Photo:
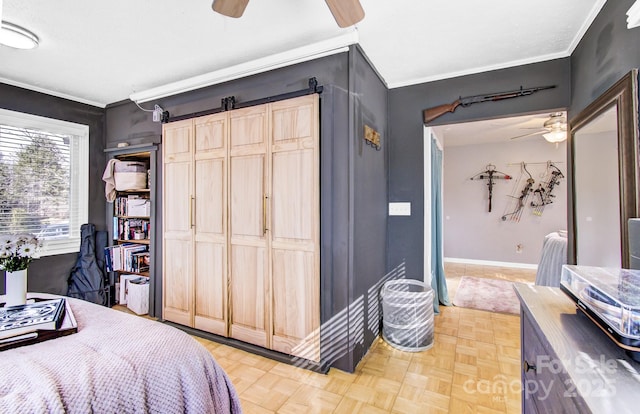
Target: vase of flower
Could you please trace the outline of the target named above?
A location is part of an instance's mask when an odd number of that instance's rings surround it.
[[[26,304],[27,280],[27,269],[24,269],[13,272],[5,271],[5,278],[6,306],[11,306]]]
[[[5,288],[6,306],[22,305],[26,303],[27,282],[27,269],[29,265],[37,256],[37,252],[40,246],[37,238],[29,234],[21,234],[17,235],[0,235],[0,270],[5,270]]]

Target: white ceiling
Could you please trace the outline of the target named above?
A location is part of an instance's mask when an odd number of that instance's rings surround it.
[[[339,29],[323,0],[252,0],[241,19],[226,18],[210,10],[212,0],[91,0],[4,0],[3,20],[26,27],[40,38],[39,48],[30,51],[16,50],[0,45],[0,81],[100,106],[126,99],[132,94],[347,34],[355,28]],[[393,1],[361,0],[366,18],[355,26],[358,42],[390,88],[528,63],[569,56],[606,0],[547,0],[525,1],[503,0],[397,0]]]
[[[544,140],[541,134],[549,132],[543,128],[544,122],[550,119],[551,113],[541,113],[539,114],[503,118],[438,126],[434,127],[437,136],[441,138],[445,147],[475,145],[491,143],[499,143],[520,142],[528,140]],[[565,117],[566,120],[566,112],[562,112]]]

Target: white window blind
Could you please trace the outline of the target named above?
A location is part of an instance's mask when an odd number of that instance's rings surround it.
[[[29,233],[36,235],[43,243],[42,256],[80,251],[80,226],[88,221],[88,126],[0,109],[0,234]]]

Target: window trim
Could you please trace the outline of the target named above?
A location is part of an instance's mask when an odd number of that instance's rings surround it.
[[[75,203],[76,215],[70,215],[69,229],[78,229],[77,236],[61,239],[43,240],[43,247],[40,251],[40,257],[79,252],[80,248],[81,235],[79,230],[81,225],[88,222],[89,180],[89,126],[72,122],[25,113],[8,110],[0,108],[0,124],[23,128],[38,129],[53,133],[67,134],[75,136],[78,148],[77,153],[79,158],[78,162],[70,162],[71,191],[72,203]]]

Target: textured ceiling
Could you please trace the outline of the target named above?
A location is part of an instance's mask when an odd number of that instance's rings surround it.
[[[355,29],[339,29],[323,0],[252,0],[241,19],[227,18],[212,12],[210,0],[112,0],[105,2],[78,0],[4,0],[3,20],[23,26],[41,38],[39,48],[30,51],[16,50],[0,45],[0,81],[102,106],[128,98],[131,94],[336,37]],[[359,43],[390,88],[499,68],[569,56],[606,0],[543,0],[529,1],[497,0],[409,0],[399,1],[361,0],[366,18],[355,26]]]
[[[543,140],[542,134],[548,132],[543,127],[545,121],[549,120],[551,113],[540,113],[542,114],[529,115],[454,124],[434,127],[435,132],[443,141],[445,147],[474,145],[492,143],[515,143],[530,140]],[[566,112],[562,113],[566,118]]]

